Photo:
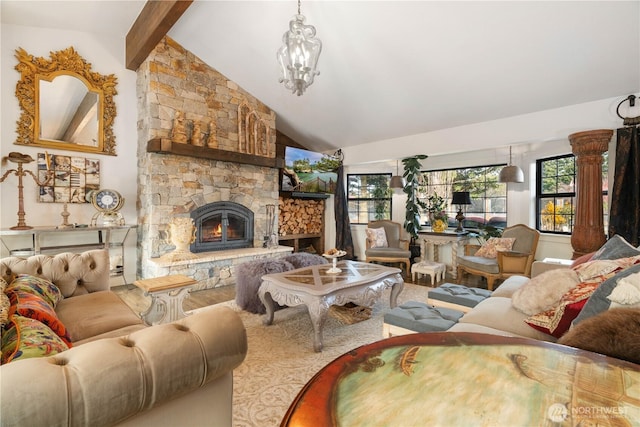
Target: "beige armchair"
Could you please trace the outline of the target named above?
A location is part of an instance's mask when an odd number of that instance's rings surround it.
[[[372,243],[367,237],[366,242],[366,251],[365,249],[366,262],[400,263],[405,265],[405,274],[409,275],[410,269],[410,263],[411,253],[409,249],[409,239],[403,239],[401,224],[387,220],[370,221],[367,227],[373,229],[384,228],[388,247],[372,247]]]
[[[518,224],[504,229],[502,237],[509,238],[516,238],[511,251],[499,251],[496,258],[487,258],[474,255],[480,245],[465,245],[465,255],[457,255],[457,274],[459,284],[464,272],[485,277],[488,290],[493,290],[495,279],[504,279],[514,275],[531,276],[531,268],[534,260],[540,234],[538,231],[522,224]]]

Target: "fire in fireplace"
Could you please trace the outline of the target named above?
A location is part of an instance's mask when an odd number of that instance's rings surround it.
[[[214,202],[201,207],[191,212],[196,228],[196,240],[191,246],[191,252],[201,252],[240,248],[253,247],[254,223],[254,215],[251,210],[239,204],[232,202]]]

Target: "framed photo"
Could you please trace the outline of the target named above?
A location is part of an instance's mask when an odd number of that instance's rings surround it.
[[[38,176],[42,181],[45,177],[46,173],[48,169],[53,169],[54,173],[53,180],[49,182],[49,185],[40,187],[38,201],[45,203],[87,203],[86,196],[87,192],[100,189],[100,161],[97,159],[90,159],[78,156],[56,155],[50,155],[47,153],[38,153]]]

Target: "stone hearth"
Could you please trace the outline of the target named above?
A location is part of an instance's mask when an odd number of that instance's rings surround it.
[[[171,262],[165,261],[159,258],[151,259],[147,271],[151,277],[159,277],[174,274],[182,274],[197,280],[198,284],[193,286],[193,290],[199,290],[235,284],[235,276],[234,271],[236,266],[245,262],[267,258],[279,258],[288,256],[294,248],[285,246],[279,246],[275,248],[250,248],[216,251],[196,254],[198,258],[190,260]]]

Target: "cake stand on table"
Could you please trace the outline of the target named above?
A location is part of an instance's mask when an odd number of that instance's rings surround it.
[[[337,267],[337,259],[346,255],[346,251],[338,251],[332,254],[328,254],[326,253],[322,255],[324,257],[332,260],[332,267],[326,271],[327,273],[332,274],[337,274],[342,272],[342,270],[341,269]]]

